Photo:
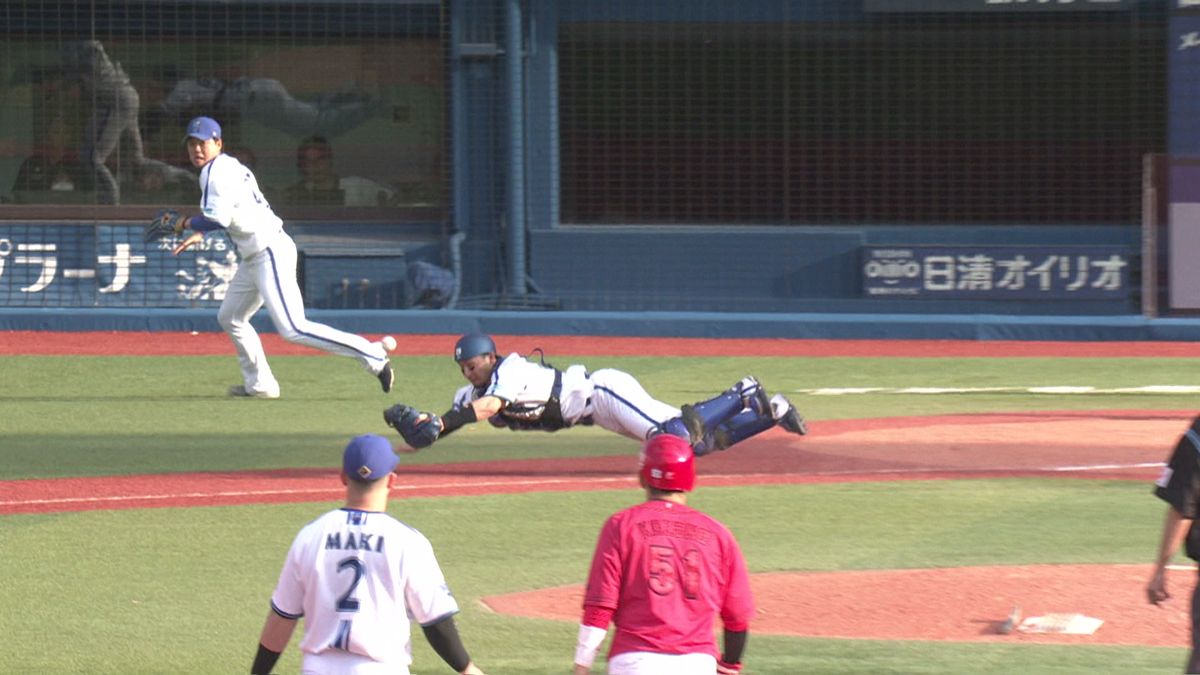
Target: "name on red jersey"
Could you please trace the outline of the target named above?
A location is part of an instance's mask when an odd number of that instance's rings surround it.
[[[637,522],[638,531],[645,537],[658,536],[663,536],[694,541],[705,544],[711,540],[712,534],[708,530],[690,523],[668,520],[661,520],[656,519]]]

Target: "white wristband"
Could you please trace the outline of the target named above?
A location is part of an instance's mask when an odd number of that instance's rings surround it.
[[[580,624],[574,663],[588,668],[592,666],[598,651],[606,636],[607,629]]]

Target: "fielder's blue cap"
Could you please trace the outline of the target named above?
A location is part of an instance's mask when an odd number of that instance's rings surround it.
[[[367,434],[354,437],[346,447],[343,456],[343,471],[349,478],[363,482],[373,481],[391,474],[399,462],[399,457],[393,450],[391,443],[382,436],[374,434]]]
[[[200,116],[192,119],[188,124],[186,134],[183,140],[185,141],[189,138],[195,138],[202,141],[213,139],[221,139],[221,128],[218,122],[209,117],[204,116]]]

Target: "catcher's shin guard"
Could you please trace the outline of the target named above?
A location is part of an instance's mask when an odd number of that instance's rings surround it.
[[[746,377],[727,390],[712,398],[690,405],[684,405],[681,409],[681,416],[693,440],[701,438],[747,407],[758,415],[770,409],[762,385],[754,377]]]
[[[776,420],[768,413],[764,415],[750,409],[746,409],[716,427],[710,435],[702,444],[707,452],[724,450],[767,430],[775,426]]]

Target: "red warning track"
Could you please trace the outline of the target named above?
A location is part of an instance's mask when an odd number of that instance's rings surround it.
[[[598,355],[704,356],[869,357],[1173,357],[1200,358],[1200,342],[1090,342],[917,340],[834,340],[598,337],[592,336],[526,336],[494,335],[499,350],[527,352],[536,347],[555,353],[585,356]],[[56,332],[0,331],[0,355],[234,355],[232,344],[223,333]],[[440,334],[398,335],[397,355],[448,355],[458,335]],[[269,355],[316,355],[322,352],[286,342],[276,334],[263,334],[264,345]]]

